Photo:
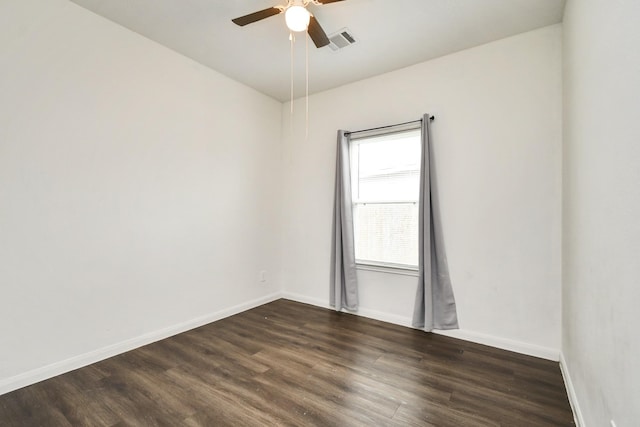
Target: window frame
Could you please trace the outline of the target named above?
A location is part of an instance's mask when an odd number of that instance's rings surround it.
[[[349,143],[349,150],[351,171],[352,201],[352,211],[355,212],[356,205],[365,205],[368,203],[384,203],[395,204],[406,203],[419,204],[419,194],[417,200],[399,200],[386,201],[364,200],[359,199],[359,191],[357,192],[358,198],[354,198],[354,188],[359,185],[358,172],[359,162],[353,162],[354,152],[362,142],[360,141],[390,135],[406,133],[421,130],[421,121],[417,121],[398,125],[384,127],[371,130],[352,133]],[[418,276],[419,265],[402,264],[398,263],[369,260],[365,260],[356,258],[356,269],[361,270],[380,272],[413,276]],[[420,135],[420,150],[423,149]],[[419,175],[421,171],[420,165],[418,169]],[[355,225],[355,216],[354,218],[354,227]]]

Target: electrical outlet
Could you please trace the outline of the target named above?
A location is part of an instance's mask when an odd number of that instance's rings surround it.
[[[267,272],[266,270],[263,270],[259,272],[259,282],[262,283],[266,283],[267,281],[267,276],[266,278]]]

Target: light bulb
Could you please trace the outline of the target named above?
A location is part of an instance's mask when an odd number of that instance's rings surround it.
[[[298,32],[304,31],[307,29],[310,19],[310,15],[306,8],[302,6],[291,6],[286,10],[285,15],[285,19],[287,26],[291,31]]]

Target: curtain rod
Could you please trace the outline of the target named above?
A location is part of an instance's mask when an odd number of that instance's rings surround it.
[[[421,123],[423,119],[417,119],[419,120],[410,121],[402,123],[384,126],[368,129],[359,130],[355,131],[351,131],[345,132],[345,135],[350,135],[356,133],[366,132],[385,129],[400,126],[416,123]],[[430,121],[434,121],[435,120],[435,116],[431,116],[429,117]]]

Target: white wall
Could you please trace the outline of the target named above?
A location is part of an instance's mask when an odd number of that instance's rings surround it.
[[[280,292],[278,241],[281,199],[281,104],[64,0],[22,0],[0,2],[0,393],[92,358],[106,348],[125,349],[161,331],[173,331],[218,314]],[[267,270],[267,284],[258,284],[258,270]]]
[[[612,418],[619,427],[637,426],[640,419],[640,341],[638,337],[640,290],[640,29],[640,2],[633,0],[600,1],[596,0],[569,0],[565,10],[564,45],[565,57],[564,84],[563,293],[563,354],[568,370],[573,397],[585,426],[608,426]]]
[[[297,101],[292,134],[288,103],[283,107],[283,135],[285,143],[285,228],[283,238],[285,292],[289,297],[321,305],[328,304],[330,241],[334,182],[336,129],[356,130],[417,119],[426,111],[436,116],[433,133],[441,191],[445,240],[462,331],[457,336],[557,359],[560,345],[561,107],[561,25],[557,25],[519,35],[311,96],[309,138],[305,140],[303,100]],[[361,313],[407,325],[412,314],[416,278],[368,272],[360,272]]]

